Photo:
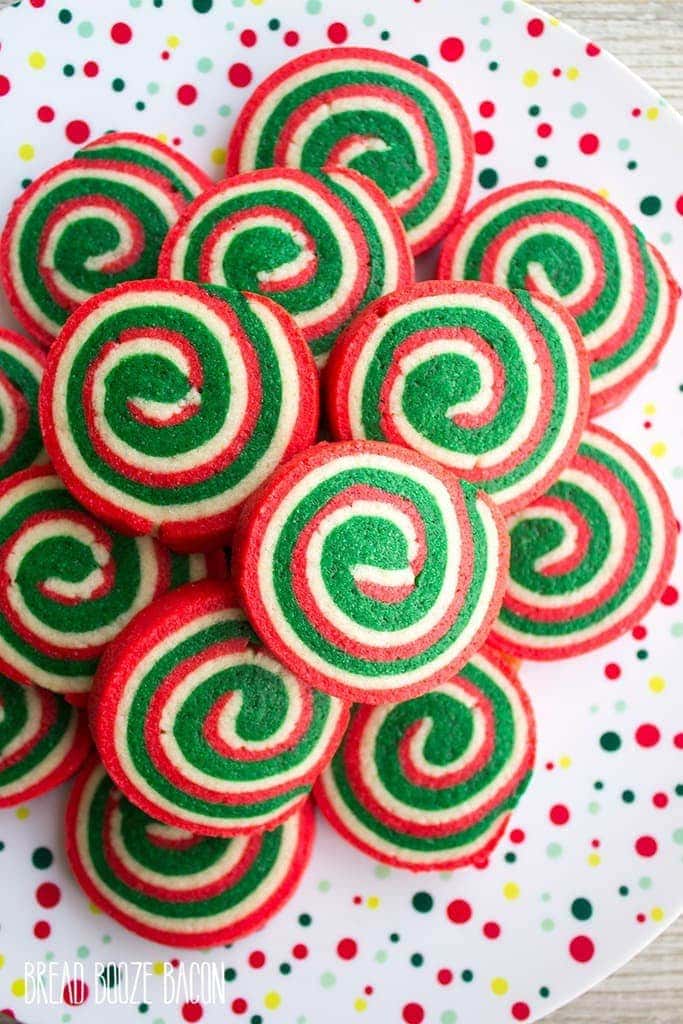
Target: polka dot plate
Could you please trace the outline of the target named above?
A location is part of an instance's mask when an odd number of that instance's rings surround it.
[[[536,1020],[599,981],[656,936],[683,905],[683,700],[678,678],[683,650],[683,616],[675,577],[655,610],[626,637],[595,653],[559,664],[524,665],[522,673],[537,710],[540,745],[536,777],[487,869],[423,875],[385,869],[345,845],[321,821],[313,860],[295,899],[260,934],[199,957],[140,941],[91,908],[68,873],[62,843],[64,790],[0,815],[0,877],[3,881],[0,903],[0,1004],[21,1019],[51,1024],[90,1020],[172,1024],[182,1021],[317,1024],[322,1020],[418,1024],[493,1024]],[[144,131],[166,139],[219,178],[228,130],[253,86],[280,63],[311,48],[344,43],[383,47],[427,64],[455,87],[472,122],[477,150],[473,199],[496,186],[552,174],[604,192],[664,251],[679,279],[683,278],[683,198],[676,153],[683,142],[682,122],[659,97],[593,44],[520,2],[491,0],[455,4],[449,0],[111,0],[24,0],[0,12],[0,116],[2,120],[0,207],[3,216],[23,183],[107,129]],[[682,323],[657,368],[636,388],[624,406],[602,419],[652,461],[678,507],[683,508]],[[53,1006],[28,1007],[24,963],[81,964],[77,978],[58,972]],[[219,992],[181,984],[191,963],[215,965]],[[143,988],[121,967],[139,961],[150,962]],[[432,255],[421,258],[423,277],[433,269]],[[0,321],[13,325],[5,306]]]

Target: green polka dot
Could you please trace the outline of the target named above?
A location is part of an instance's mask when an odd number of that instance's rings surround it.
[[[547,902],[551,901],[552,897],[551,893],[547,892],[545,892],[541,894],[541,901],[543,902]]]
[[[231,967],[229,967],[224,970],[224,980],[227,982],[232,982],[237,977],[237,973],[235,969]]]
[[[604,787],[604,783],[600,780],[596,780],[594,783],[594,788],[597,790],[602,790]]]
[[[488,67],[490,71],[494,71],[498,70],[499,66],[499,62],[497,61],[491,61],[488,66]]]
[[[631,789],[626,789],[621,794],[623,802],[630,804],[635,801],[635,794]]]
[[[558,859],[562,854],[562,847],[559,843],[553,842],[547,846],[546,851],[548,857],[552,859]]]
[[[504,0],[502,5],[502,9],[504,13],[511,13],[514,9],[515,5],[513,0]]]
[[[218,109],[218,114],[222,117],[226,117],[230,115],[231,111],[231,107],[227,105],[223,104]]]
[[[643,649],[639,649],[636,653],[637,660],[647,660],[649,655],[647,650]]]
[[[71,64],[65,64],[63,67],[63,74],[67,77],[72,77],[75,72],[75,67]]]
[[[312,918],[310,914],[306,913],[301,913],[298,918],[298,922],[301,926],[306,927],[310,926],[312,922]]]
[[[590,814],[595,815],[599,813],[601,809],[601,805],[595,801],[593,801],[588,804],[588,810]]]
[[[140,8],[142,4],[142,0],[129,0],[129,4],[131,8],[136,9]]]
[[[194,10],[198,13],[202,14],[206,13],[210,11],[213,5],[213,0],[192,0],[192,5]]]
[[[677,828],[673,833],[673,841],[679,845],[683,845],[683,828]]]
[[[411,955],[410,960],[411,965],[415,967],[421,967],[424,961],[424,957],[419,953],[415,953]]]
[[[397,932],[392,932],[389,936],[389,938],[390,942],[394,943],[398,943],[400,940],[400,936]]]
[[[671,632],[674,637],[678,638],[683,637],[683,623],[674,623],[671,628]]]
[[[662,203],[660,198],[654,195],[648,195],[641,200],[640,205],[640,209],[643,214],[649,216],[656,215],[661,209]]]
[[[498,174],[494,169],[486,168],[479,173],[478,180],[481,187],[487,189],[494,188],[498,182]]]
[[[650,889],[652,884],[652,879],[648,876],[644,876],[639,879],[638,884],[641,889],[646,890]]]
[[[204,125],[198,124],[193,126],[192,132],[195,137],[202,137],[206,134],[206,129]]]
[[[384,963],[388,958],[388,953],[384,950],[378,950],[375,954],[374,958],[376,962],[380,963]]]
[[[326,880],[322,880],[324,881],[319,882],[317,887],[319,891],[325,893],[329,891],[331,887],[331,883]]]
[[[146,104],[142,101],[137,101],[135,104],[135,109],[139,111],[141,111],[145,110]]]
[[[506,853],[504,859],[506,863],[512,863],[516,862],[516,854],[511,851]]]
[[[621,737],[615,732],[609,731],[602,734],[600,738],[600,745],[602,749],[608,752],[616,752],[621,746]]]
[[[489,52],[492,46],[491,40],[487,38],[482,38],[479,43],[479,49],[483,52]]]
[[[683,796],[683,784],[677,784],[675,788],[675,794],[680,797]]]
[[[629,893],[629,889],[626,885],[621,885],[618,890],[619,894],[620,895],[624,897],[628,895]]]
[[[383,30],[380,34],[380,39],[383,41],[387,41],[390,37],[390,32],[387,30]]]
[[[381,879],[385,879],[390,876],[391,872],[390,868],[386,865],[382,864],[377,864],[374,868],[374,874],[376,878]]]
[[[550,932],[554,930],[555,924],[553,919],[549,918],[546,918],[541,921],[541,929],[545,932]]]
[[[627,151],[630,147],[630,140],[624,138],[620,138],[617,143],[617,146],[620,151]]]
[[[571,903],[571,913],[577,920],[584,921],[588,920],[592,916],[593,910],[591,902],[587,899],[583,897],[578,897]]]
[[[440,1019],[441,1024],[456,1024],[457,1019],[457,1015],[454,1011],[449,1009],[442,1012]]]
[[[428,60],[426,56],[422,54],[414,54],[411,59],[415,62],[425,67],[429,66],[428,65]]]
[[[314,15],[318,14],[322,9],[322,3],[318,0],[307,0],[305,8],[308,13]]]
[[[374,15],[370,13],[363,15],[363,24],[369,27],[373,26],[376,20]]]
[[[533,117],[539,116],[541,109],[539,105],[533,104],[528,109],[528,114]]]
[[[58,13],[58,20],[63,24],[69,24],[71,21],[73,16],[71,12],[67,9],[61,9]]]
[[[89,21],[82,21],[78,26],[78,34],[83,38],[89,39],[94,33],[94,28],[93,24]]]
[[[538,155],[534,161],[536,167],[542,168],[548,165],[548,157],[544,155]]]
[[[412,896],[412,905],[415,910],[421,913],[427,913],[433,909],[433,898],[430,893],[423,891],[419,891]]]
[[[271,18],[268,23],[268,28],[273,31],[279,30],[280,25],[280,21],[276,18]]]
[[[622,713],[626,710],[627,706],[626,702],[622,700],[618,700],[620,701],[615,702],[614,708],[618,713]]]
[[[539,988],[539,996],[542,998],[548,998],[550,994],[550,990],[547,986],[543,986]]]
[[[33,851],[32,858],[32,862],[34,867],[40,870],[48,869],[53,863],[53,855],[50,849],[46,847],[38,847]]]
[[[473,980],[474,976],[473,972],[469,969],[462,970],[461,976],[462,980],[467,983],[471,982]]]
[[[584,117],[587,112],[587,106],[582,102],[574,102],[570,108],[571,115],[575,118],[580,118]]]
[[[201,57],[197,62],[197,67],[198,71],[202,73],[206,73],[212,70],[213,66],[213,62],[210,58],[206,57]]]
[[[627,164],[627,169],[632,170],[638,169],[637,168],[637,162],[634,160],[630,160]]]
[[[89,948],[84,945],[80,945],[77,950],[77,955],[79,959],[84,959],[88,957],[90,952]]]
[[[663,232],[660,236],[660,241],[665,244],[670,244],[673,239],[673,235],[669,232]]]
[[[290,974],[292,969],[290,963],[284,962],[279,965],[279,970],[281,974],[286,976]]]
[[[328,971],[329,972],[325,972],[321,975],[320,982],[323,987],[328,989],[334,986],[336,982],[336,978],[334,974]]]
[[[149,95],[156,95],[160,90],[160,84],[156,82],[150,82],[147,86],[147,91]]]
[[[144,1014],[148,1012],[149,1010],[149,1005],[145,1003],[140,1003],[138,1006],[138,1012]]]

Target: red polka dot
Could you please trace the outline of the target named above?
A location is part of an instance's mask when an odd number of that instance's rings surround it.
[[[645,922],[646,920],[646,915],[641,912],[636,915],[636,921],[641,924]]]
[[[633,638],[637,640],[643,640],[647,635],[647,630],[645,626],[641,625],[638,625],[633,628],[632,633]]]
[[[579,138],[579,147],[582,153],[586,155],[592,155],[596,153],[600,145],[598,137],[593,133],[586,133]]]
[[[68,140],[75,144],[82,144],[90,137],[90,129],[87,123],[81,120],[73,120],[68,123],[65,128],[65,133]]]
[[[524,842],[525,838],[525,832],[519,828],[515,828],[511,830],[509,838],[512,843],[516,844],[520,844]]]
[[[174,957],[175,958],[171,958],[170,963],[173,968],[177,968],[179,967],[180,961],[178,958]]]
[[[4,75],[0,75],[0,96],[6,95],[10,90],[10,80]]]
[[[553,77],[558,77],[562,74],[561,68],[557,67],[556,67],[552,69],[552,73]]]
[[[97,76],[99,72],[99,68],[98,64],[94,61],[88,61],[83,65],[83,70],[86,77],[92,78]]]
[[[678,749],[683,749],[683,732],[675,734],[673,740],[674,746]]]
[[[492,117],[495,113],[495,105],[491,100],[486,100],[481,103],[479,107],[479,112],[482,117],[487,118]]]
[[[34,8],[38,9],[44,7],[45,3],[45,0],[30,0],[30,5]]]
[[[356,941],[351,938],[345,938],[340,940],[337,946],[337,953],[340,958],[344,960],[351,960],[357,955],[358,949]]]
[[[677,198],[675,206],[676,210],[679,214],[683,216],[683,193]]]
[[[129,25],[123,22],[117,22],[112,27],[110,33],[112,39],[116,44],[124,45],[130,42],[132,38],[132,30]]]
[[[41,920],[34,925],[33,933],[35,937],[39,939],[45,939],[49,937],[51,933],[51,926],[47,921]]]
[[[543,32],[545,27],[543,21],[539,18],[532,18],[527,24],[527,31],[530,36],[535,37],[539,37]]]
[[[236,1014],[240,1015],[245,1013],[247,1011],[248,1005],[246,1000],[240,997],[233,1000],[231,1006],[232,1011]]]
[[[292,954],[295,959],[302,960],[306,958],[308,954],[308,949],[306,945],[301,943],[297,943],[292,949]]]
[[[55,884],[50,882],[45,882],[38,886],[35,894],[38,904],[45,908],[53,908],[60,902],[61,894],[59,887]]]
[[[257,35],[252,29],[246,29],[240,33],[240,40],[242,44],[246,47],[252,47],[256,44],[257,40]]]
[[[524,1021],[528,1019],[531,1011],[528,1005],[525,1002],[519,1001],[513,1004],[511,1008],[511,1013],[513,1018],[518,1021]]]
[[[578,935],[572,939],[569,945],[569,952],[571,957],[579,963],[585,963],[591,960],[595,951],[594,943],[588,936],[582,935]]]
[[[635,734],[636,741],[641,747],[649,748],[657,745],[661,737],[660,732],[656,725],[649,723],[644,723],[637,728]]]
[[[452,62],[458,61],[463,56],[465,47],[463,41],[457,37],[448,37],[441,42],[440,49],[440,53],[442,58],[447,61]]]
[[[653,836],[644,835],[639,837],[635,843],[635,850],[641,857],[649,858],[657,854],[658,846],[657,842]]]
[[[551,807],[549,813],[550,821],[557,826],[561,826],[567,823],[570,817],[570,811],[564,804],[556,804]]]
[[[595,838],[591,840],[591,847],[597,850],[600,846],[600,840]]]
[[[53,108],[47,105],[41,105],[37,111],[37,119],[43,123],[49,123],[53,121],[55,116]]]
[[[177,91],[177,100],[183,105],[188,106],[193,104],[197,98],[197,90],[195,86],[191,84],[182,84]]]
[[[63,990],[62,996],[64,1003],[70,1006],[78,1006],[82,1005],[87,1001],[89,993],[88,985],[79,979],[75,979],[66,984]]]
[[[284,33],[283,38],[285,45],[292,47],[297,45],[299,41],[299,35],[296,31],[290,30]]]
[[[354,905],[360,905],[362,902],[362,897],[359,895],[355,895],[352,897],[352,901]]]
[[[249,954],[248,961],[249,965],[254,969],[258,969],[264,966],[266,959],[265,955],[261,950],[256,950]]]
[[[364,987],[364,993],[367,995],[372,995],[372,994],[374,990],[372,986],[371,985],[367,985],[365,986]]]
[[[604,673],[607,679],[611,680],[615,680],[619,678],[621,674],[621,669],[619,665],[615,663],[609,663],[605,666]]]
[[[448,985],[452,982],[453,978],[453,973],[450,969],[446,968],[441,968],[437,973],[437,980],[439,984],[444,985]]]
[[[485,937],[491,940],[495,940],[500,936],[501,930],[500,925],[492,920],[483,924],[483,933]]]
[[[168,51],[162,51],[161,55],[161,59],[164,60],[169,60],[170,58],[170,52]]]
[[[233,86],[240,87],[245,87],[252,81],[252,73],[250,68],[244,63],[238,62],[230,66],[228,70],[228,79]]]
[[[340,22],[335,22],[328,27],[327,34],[328,38],[332,43],[339,44],[344,43],[348,37],[348,31],[345,25]]]
[[[542,123],[537,126],[537,133],[540,138],[547,138],[551,135],[553,130],[551,125],[545,122]]]
[[[673,585],[668,585],[665,589],[660,599],[662,604],[669,606],[676,604],[678,602],[679,596],[678,590]]]
[[[494,144],[493,136],[487,131],[482,130],[475,132],[474,137],[475,147],[477,154],[482,155],[488,154],[492,151]]]
[[[203,1009],[200,1003],[193,1001],[184,1003],[181,1009],[181,1014],[184,1020],[191,1023],[199,1021],[203,1016]]]
[[[402,1012],[402,1016],[405,1024],[422,1024],[425,1015],[423,1007],[419,1004],[410,1002],[404,1006]]]
[[[634,108],[633,108],[631,112],[633,117],[636,118],[640,117],[642,112],[640,108],[636,107]]]
[[[594,57],[600,54],[601,48],[596,44],[592,42],[587,42],[585,49],[586,54],[591,57]]]
[[[653,795],[652,800],[654,806],[660,809],[666,808],[669,802],[668,796],[662,792],[658,792]]]
[[[470,904],[466,901],[462,899],[456,899],[447,905],[447,915],[450,921],[456,924],[463,924],[469,921],[472,916],[472,909]]]

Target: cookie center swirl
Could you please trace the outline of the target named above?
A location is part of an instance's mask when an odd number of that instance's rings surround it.
[[[11,382],[4,374],[0,371],[0,464],[7,462],[21,443],[29,427],[31,416],[30,406],[26,398]]]

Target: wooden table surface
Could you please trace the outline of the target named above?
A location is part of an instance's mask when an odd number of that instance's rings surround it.
[[[609,50],[656,89],[683,114],[683,0],[541,0],[540,6]],[[571,1004],[548,1017],[547,1024],[683,1024],[683,915],[676,923],[642,953],[606,981]]]

